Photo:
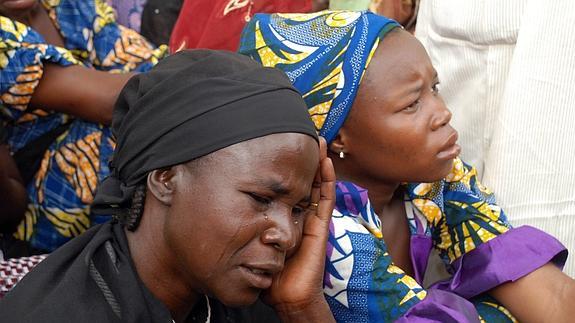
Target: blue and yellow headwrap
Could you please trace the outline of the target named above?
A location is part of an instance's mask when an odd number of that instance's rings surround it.
[[[320,135],[330,142],[334,139],[352,107],[361,79],[380,40],[391,30],[400,25],[393,20],[368,12],[336,11],[325,11],[311,14],[257,14],[243,30],[239,52],[253,58],[266,66],[275,67],[284,71],[303,96],[314,124]]]

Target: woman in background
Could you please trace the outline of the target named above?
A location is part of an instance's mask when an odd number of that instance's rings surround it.
[[[156,49],[137,33],[115,23],[113,10],[101,0],[41,0],[0,0],[0,103],[1,119],[7,131],[7,143],[17,162],[28,192],[28,204],[25,217],[18,227],[15,234],[18,239],[30,242],[32,246],[45,252],[52,251],[73,237],[82,233],[94,223],[105,221],[110,217],[95,218],[91,215],[90,207],[98,181],[109,174],[107,163],[115,146],[109,127],[114,103],[121,89],[134,72],[148,71],[167,52],[165,47]]]
[[[435,320],[443,322],[510,321],[568,321],[575,313],[570,303],[575,296],[575,282],[559,270],[568,255],[565,248],[554,238],[532,227],[511,228],[501,207],[497,206],[494,195],[477,180],[475,169],[458,158],[457,132],[449,125],[451,114],[439,95],[439,78],[421,44],[394,21],[371,13],[338,11],[304,15],[256,15],[244,30],[240,51],[269,66],[283,69],[304,97],[317,130],[326,138],[338,179],[336,209],[333,216],[324,284],[326,297],[337,320],[346,322]],[[437,250],[451,277],[428,288],[423,288],[423,280],[433,247]]]

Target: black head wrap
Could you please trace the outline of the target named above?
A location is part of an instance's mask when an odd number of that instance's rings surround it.
[[[187,162],[233,144],[270,134],[290,132],[306,134],[317,139],[315,128],[309,117],[306,105],[285,74],[277,69],[264,67],[251,59],[231,52],[204,50],[191,50],[179,52],[163,60],[149,72],[137,75],[129,80],[117,100],[113,116],[112,131],[118,141],[111,164],[111,175],[100,184],[94,201],[93,210],[99,213],[116,213],[129,207],[135,188],[145,177],[152,170]]]

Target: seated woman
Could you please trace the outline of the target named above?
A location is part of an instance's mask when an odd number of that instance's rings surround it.
[[[114,147],[110,129],[106,125],[110,122],[114,103],[121,89],[133,72],[147,71],[167,52],[165,47],[155,49],[137,33],[114,23],[114,11],[101,0],[24,0],[18,1],[0,0],[0,120],[6,127],[8,144],[16,160],[27,188],[28,202],[25,218],[16,230],[17,239],[29,241],[32,246],[48,253],[94,224],[110,218],[92,218],[89,206],[93,199],[97,183],[110,173],[107,164]]]
[[[240,51],[269,66],[283,69],[304,97],[317,130],[327,140],[338,179],[336,204],[328,247],[324,291],[337,321],[352,322],[408,321],[419,319],[445,322],[504,321],[565,321],[573,317],[574,306],[567,306],[575,297],[575,282],[559,270],[568,255],[563,246],[552,237],[532,227],[512,228],[491,192],[477,181],[475,169],[458,159],[457,133],[449,124],[451,115],[438,92],[438,77],[424,49],[412,35],[398,27],[397,22],[374,14],[362,12],[323,12],[309,15],[256,15],[243,32]],[[423,287],[424,274],[433,248],[437,250],[452,277],[427,288]]]
[[[111,164],[112,174],[99,186],[94,207],[101,211],[114,213],[116,221],[94,227],[57,250],[25,277],[0,303],[2,322],[213,322],[269,321],[269,317],[254,316],[253,312],[228,308],[253,304],[264,290],[266,299],[283,321],[331,322],[333,318],[322,292],[323,267],[331,213],[335,202],[335,175],[330,160],[326,158],[325,140],[318,150],[318,137],[300,95],[281,71],[264,67],[246,57],[233,53],[199,50],[181,52],[167,58],[150,71],[133,77],[124,88],[116,105],[112,126],[118,144]]]

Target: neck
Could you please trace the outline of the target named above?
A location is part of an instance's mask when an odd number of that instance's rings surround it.
[[[359,179],[353,182],[360,186],[368,190],[369,198],[373,208],[378,214],[382,214],[382,210],[390,205],[396,196],[399,188],[399,183],[382,183],[374,181],[364,180]]]
[[[347,162],[335,156],[330,156],[333,162],[337,177],[338,180],[350,181],[368,190],[370,201],[375,211],[380,213],[382,209],[391,203],[401,183],[395,182],[386,182],[379,179],[375,179],[368,174],[357,174],[355,167],[350,167],[347,165],[353,162],[351,161]]]
[[[162,222],[165,217],[160,215],[159,211],[167,213],[167,210],[151,210],[149,199],[146,199],[145,208],[140,224],[134,232],[125,230],[132,258],[139,276],[142,281],[151,293],[167,307],[171,313],[173,319],[177,322],[184,322],[201,295],[195,292],[186,282],[183,273],[178,271],[179,266],[173,257],[173,253],[166,244],[162,232]]]

